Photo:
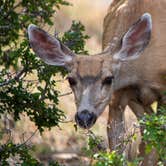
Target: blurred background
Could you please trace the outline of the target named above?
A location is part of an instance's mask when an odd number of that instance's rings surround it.
[[[107,10],[112,0],[96,0],[92,3],[91,1],[85,0],[69,0],[68,3],[69,1],[72,5],[69,7],[62,7],[60,11],[59,10],[55,16],[55,27],[58,32],[64,32],[70,28],[72,20],[80,20],[83,25],[85,26],[87,34],[91,37],[90,38],[86,44],[86,46],[90,54],[96,53],[101,51],[101,41],[102,35],[103,19],[107,12]]]

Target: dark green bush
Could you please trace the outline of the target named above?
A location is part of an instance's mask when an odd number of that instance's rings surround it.
[[[0,30],[1,28],[0,35],[0,64],[1,68],[0,73],[0,114],[9,113],[14,113],[15,120],[20,119],[20,113],[25,112],[29,116],[31,120],[35,122],[41,132],[43,131],[44,127],[49,128],[53,126],[57,126],[60,121],[64,118],[64,113],[57,108],[58,100],[58,93],[60,93],[53,88],[56,86],[56,80],[52,78],[59,72],[63,77],[66,73],[65,69],[58,67],[49,66],[45,64],[34,55],[31,51],[28,41],[26,31],[28,24],[34,23],[41,27],[43,25],[47,24],[52,25],[52,21],[51,18],[55,12],[55,9],[59,9],[60,5],[69,5],[69,3],[65,1],[61,0],[45,0],[33,1],[29,0],[27,1],[23,0],[18,2],[13,0],[2,0],[0,6]],[[85,30],[83,25],[79,22],[72,21],[73,23],[70,30],[65,33],[61,40],[71,48],[74,52],[79,53],[86,52],[84,49],[85,40],[89,37],[83,34]],[[27,77],[28,74],[32,74],[36,75],[35,80],[28,80]],[[8,26],[11,29],[7,29]]]
[[[60,122],[64,120],[65,116],[62,110],[57,107],[58,103],[58,97],[59,93],[56,89],[55,91],[56,81],[53,77],[59,72],[63,77],[67,73],[65,70],[59,67],[48,66],[36,57],[29,46],[27,35],[27,28],[30,23],[36,24],[41,28],[53,25],[52,18],[61,5],[70,5],[67,1],[63,0],[1,0],[0,3],[0,117],[2,118],[4,114],[10,114],[14,115],[14,119],[15,121],[19,120],[22,113],[26,113],[32,122],[33,121],[41,133],[46,128],[50,128],[54,126],[58,126]],[[9,140],[4,144],[0,144],[0,165],[7,165],[7,158],[11,155],[15,155],[19,154],[21,161],[23,161],[22,165],[40,165],[40,163],[29,154],[29,147],[25,144],[19,144],[17,145],[11,142],[13,140]],[[64,34],[59,40],[63,42],[76,53],[87,52],[84,49],[85,40],[88,39],[88,35],[84,35],[84,26],[79,22],[74,21],[69,31]],[[33,80],[28,79],[29,74],[33,74]],[[52,165],[56,165],[56,163],[52,163]]]
[[[163,163],[163,166],[165,161],[166,163],[166,107],[163,106],[158,109],[157,113],[153,113],[152,115],[145,115],[145,116],[140,122],[140,126],[141,124],[144,128],[143,140],[145,141],[146,145],[146,153],[150,153],[153,148],[156,148],[157,151],[159,156],[160,163]]]

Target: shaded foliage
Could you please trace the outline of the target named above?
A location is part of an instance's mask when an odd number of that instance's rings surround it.
[[[44,164],[43,164],[39,161],[33,157],[32,156],[30,152],[33,148],[23,143],[24,144],[15,144],[11,142],[9,142],[1,146],[0,153],[1,160],[0,164],[6,166],[11,165],[11,163],[9,163],[9,158],[11,157],[17,156],[18,161],[16,163],[15,159],[13,162],[11,158],[11,162],[15,163],[16,165],[27,166],[44,166]],[[55,161],[51,161],[49,164],[49,166],[59,166],[59,164]]]
[[[29,23],[34,23],[41,27],[47,24],[52,25],[53,23],[51,19],[56,10],[62,5],[69,5],[69,3],[65,1],[61,0],[55,0],[33,1],[30,0],[26,1],[5,0],[1,2],[0,9],[1,14],[0,19],[0,26],[1,30],[0,39],[1,44],[0,47],[0,64],[1,68],[0,75],[0,114],[4,114],[6,112],[10,113],[14,113],[14,119],[16,120],[20,119],[20,113],[25,112],[30,118],[38,127],[38,129],[42,132],[45,127],[50,128],[53,126],[57,126],[60,121],[64,119],[64,113],[57,108],[58,100],[58,96],[59,92],[54,88],[56,85],[56,81],[54,77],[57,73],[61,73],[62,76],[65,76],[66,72],[65,70],[59,67],[48,66],[38,59],[31,51],[27,38],[26,29]],[[73,51],[77,53],[86,52],[84,49],[85,40],[88,39],[88,36],[83,34],[85,30],[83,25],[79,22],[72,21],[73,23],[70,30],[64,34],[61,41],[68,45]],[[31,80],[27,78],[29,74],[35,75],[35,79]],[[71,45],[72,42],[75,46]]]
[[[58,103],[58,98],[59,92],[55,88],[57,82],[54,77],[58,72],[64,77],[67,72],[63,68],[50,66],[46,65],[38,58],[34,54],[29,46],[27,35],[27,28],[30,23],[35,24],[41,28],[53,25],[52,19],[57,10],[63,5],[70,5],[66,0],[36,0],[38,1],[30,0],[2,0],[0,3],[0,116],[1,118],[8,113],[13,115],[15,121],[19,120],[21,113],[26,113],[32,122],[33,121],[42,133],[45,127],[49,129],[54,126],[58,126],[60,122],[64,120],[65,116],[62,110],[57,107]],[[22,163],[21,165],[42,165],[38,160],[34,159],[29,151],[30,147],[25,144],[14,144],[10,138],[5,144],[1,144],[0,151],[0,165],[8,165],[7,159],[11,156],[19,155],[19,158]],[[68,45],[70,49],[77,53],[87,52],[84,48],[85,40],[88,39],[88,35],[84,35],[85,30],[83,25],[79,22],[73,21],[71,29],[59,38],[63,42]],[[49,165],[59,165],[53,162]],[[71,45],[73,42],[75,46]]]
[[[88,52],[84,49],[85,43],[85,39],[89,39],[89,36],[87,35],[83,35],[85,34],[81,33],[85,31],[85,27],[79,22],[72,21],[72,25],[69,31],[65,32],[63,37],[62,38],[62,42],[66,45],[77,54],[88,54]]]
[[[24,144],[14,144],[11,142],[9,142],[1,146],[0,154],[1,158],[1,164],[4,165],[9,165],[8,159],[13,155],[14,156],[16,156],[17,155],[20,161],[20,162],[16,164],[29,165],[40,165],[39,161],[33,158],[29,153],[30,148]]]
[[[163,106],[159,108],[157,112],[152,114],[153,115],[144,115],[144,116],[140,121],[140,125],[144,128],[143,141],[145,142],[146,146],[146,154],[150,153],[154,147],[157,151],[159,159],[158,160],[157,166],[165,166],[166,162],[166,107],[164,106]],[[123,154],[119,154],[118,152],[119,148],[115,151],[109,152],[102,148],[101,149],[102,140],[103,142],[102,137],[96,136],[94,134],[90,134],[88,138],[88,145],[85,149],[84,147],[83,150],[84,154],[91,159],[91,165],[96,166],[124,166],[122,165],[131,166],[138,166],[143,161],[143,157],[139,157],[135,159],[132,161],[128,161]],[[128,143],[125,141],[124,139],[124,143]]]
[[[166,107],[163,106],[158,109],[157,113],[153,113],[152,115],[146,115],[140,122],[140,126],[141,124],[144,128],[144,132],[143,139],[146,143],[146,153],[150,153],[153,148],[157,148],[156,149],[158,153],[160,162],[164,164],[164,161],[166,165]]]

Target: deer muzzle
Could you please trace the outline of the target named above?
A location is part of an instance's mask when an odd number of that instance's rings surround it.
[[[82,110],[84,111],[77,112],[75,116],[75,120],[78,125],[82,128],[87,129],[91,127],[96,121],[97,117],[96,116],[93,112],[89,112],[88,110]]]

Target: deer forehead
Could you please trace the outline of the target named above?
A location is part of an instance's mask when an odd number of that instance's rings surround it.
[[[102,57],[94,56],[78,56],[75,62],[75,66],[76,70],[75,72],[82,78],[89,77],[97,77],[101,75],[103,70],[104,60]]]

